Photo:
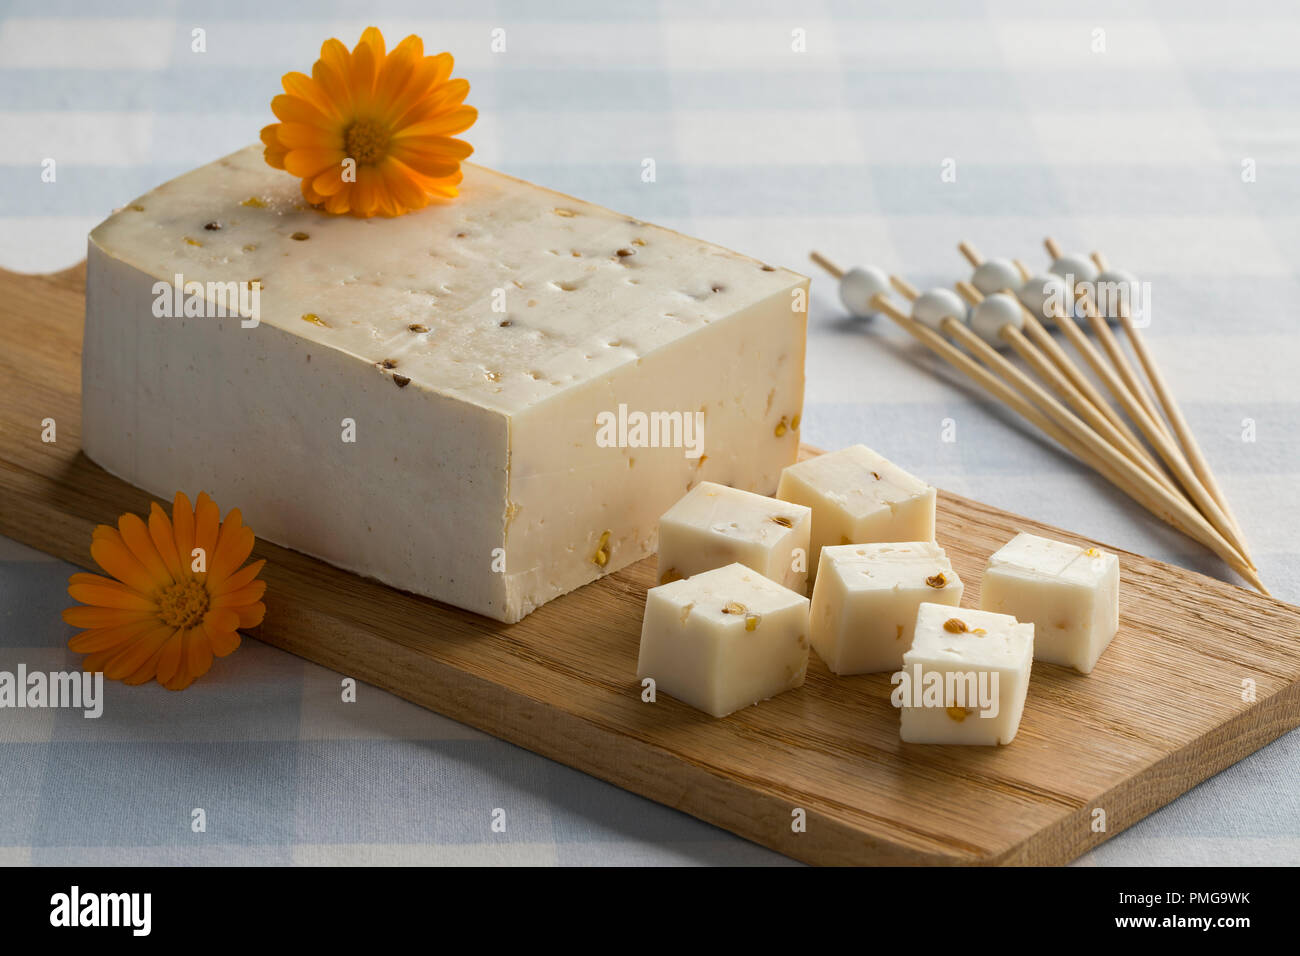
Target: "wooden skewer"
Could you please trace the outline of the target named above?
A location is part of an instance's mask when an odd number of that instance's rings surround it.
[[[1140,402],[1150,418],[1172,442],[1174,437],[1136,373],[1105,319],[1095,320],[1092,315],[1087,315],[1090,324],[1112,365],[1129,392]],[[1049,236],[1043,242],[1049,254],[1055,258],[1060,256],[1060,246]]]
[[[1231,541],[1238,552],[1244,550],[1222,510],[1199,482],[1187,461],[1156,423],[1152,421],[1142,406],[1108,365],[1105,358],[1081,330],[1070,313],[1073,309],[1057,309],[1052,317],[1076,351],[1103,383],[1156,451],[1178,481],[1214,527]],[[1092,304],[1084,297],[1080,297],[1086,311]],[[1248,562],[1253,569],[1253,562]]]
[[[1184,500],[1163,490],[1133,463],[1092,433],[1068,411],[961,323],[951,319],[944,323],[944,329],[1017,384],[1022,391],[1037,392],[1041,406],[1051,410],[1050,418],[1004,382],[931,329],[913,320],[881,294],[873,298],[874,306],[939,355],[1039,428],[1153,513],[1218,554],[1245,579],[1262,591],[1263,586],[1235,549]],[[915,290],[903,280],[890,278],[896,288]]]
[[[1062,373],[1097,406],[1098,410],[1110,420],[1115,427],[1124,433],[1136,444],[1142,445],[1127,423],[1101,394],[1090,380],[1040,323],[1037,316],[1033,316],[1034,324],[1029,333],[1032,340],[1049,355]],[[1025,264],[1016,258],[1014,263],[1026,283],[1032,276]]]
[[[1024,333],[1051,361],[1057,370],[1077,392],[1087,398],[1097,414],[1105,418],[1109,425],[1107,432],[1120,434],[1124,438],[1118,444],[1130,452],[1138,463],[1164,485],[1173,488],[1173,484],[1152,455],[1123,419],[1042,325],[1037,316],[1021,303],[1025,324]],[[974,268],[984,260],[968,242],[960,242],[958,248]],[[1013,261],[1025,282],[1030,278],[1028,270],[1020,260]],[[1004,290],[1013,296],[1019,300],[1013,290]],[[1040,372],[1043,379],[1048,377]]]
[[[1222,509],[1237,533],[1238,539],[1244,541],[1240,525],[1232,511],[1226,495],[1217,481],[1176,399],[1146,346],[1145,340],[1129,314],[1126,302],[1121,301],[1118,311],[1118,319],[1173,430],[1195,473]],[[1105,271],[1107,264],[1105,258],[1095,251],[1092,257],[1099,270]]]
[[[1127,392],[1105,364],[1098,361],[1098,375],[1104,371],[1108,386],[1124,406],[1126,411],[1163,459],[1196,505],[1215,528],[1232,542],[1235,548],[1244,555],[1252,567],[1256,567],[1247,555],[1247,550],[1221,508],[1196,475],[1185,456],[1168,435],[1153,421],[1139,402]],[[1078,300],[1094,330],[1099,326],[1105,327],[1105,321],[1097,312],[1094,304],[1087,295],[1081,295]],[[1056,322],[1062,323],[1059,314]]]
[[[810,259],[822,268],[834,278],[839,279],[844,276],[845,271],[836,264],[819,252],[814,250],[810,254]]]
[[[1087,397],[1074,386],[1020,330],[1011,325],[1005,325],[998,334],[1090,427],[1129,458],[1169,492],[1179,493],[1177,488],[1141,447],[1133,443],[1104,416]],[[972,284],[960,280],[956,285],[958,291],[971,305],[976,305],[985,298]],[[1032,314],[1024,310],[1026,324],[1034,320]]]

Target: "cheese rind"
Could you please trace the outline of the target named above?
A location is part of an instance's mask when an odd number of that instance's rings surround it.
[[[985,611],[955,608],[942,604],[924,603],[919,607],[912,647],[904,656],[903,669],[913,689],[937,678],[940,691],[933,701],[908,697],[900,710],[900,736],[903,742],[976,745],[1009,744],[1016,736],[1025,703],[1033,658],[1035,635],[1034,624],[1018,622],[1014,617]]]
[[[912,643],[919,605],[926,602],[959,607],[964,587],[942,548],[931,541],[832,546],[822,550],[822,564],[811,601],[811,638],[814,649],[834,674],[846,675],[898,670]]]
[[[811,516],[810,508],[711,482],[700,482],[660,518],[659,526],[658,579],[661,583],[738,562],[801,594],[805,593]]]
[[[826,546],[879,542],[930,541],[934,540],[936,489],[861,444],[796,463],[783,471],[776,497],[813,508],[810,573],[815,580],[821,549]]]
[[[1118,601],[1119,569],[1117,555],[1094,548],[1085,548],[1021,532],[989,558],[982,581],[980,605],[984,609],[1012,615],[1035,625],[1035,659],[1071,667],[1085,674],[1091,672],[1117,632],[1119,623]]]
[[[661,691],[719,718],[804,684],[808,659],[808,599],[772,581],[742,564],[735,563],[650,589],[647,595],[637,667],[638,679],[653,678],[657,692]]]
[[[391,584],[505,621],[654,551],[657,519],[685,490],[705,478],[768,494],[797,452],[798,432],[777,426],[799,414],[802,402],[806,285],[801,276],[469,164],[459,199],[392,219],[332,217],[303,206],[296,179],[263,163],[260,147],[251,147],[164,185],[106,220],[90,235],[83,377],[83,448],[105,469],[159,495],[206,489],[225,507],[238,506],[258,535]],[[239,317],[157,316],[158,287],[178,276],[201,285],[260,280],[260,317],[251,328]],[[611,445],[599,422],[622,408],[631,414],[704,417],[702,447],[656,447],[627,430]]]

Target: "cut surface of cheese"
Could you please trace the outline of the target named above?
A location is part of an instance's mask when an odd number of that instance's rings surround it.
[[[802,276],[486,169],[467,164],[460,198],[393,219],[332,217],[304,205],[295,178],[266,166],[256,145],[171,181],[120,210],[92,232],[89,245],[83,384],[83,446],[92,461],[159,496],[206,489],[225,507],[238,506],[259,536],[400,587],[505,621],[515,621],[546,601],[654,552],[657,518],[693,484],[708,479],[767,494],[797,453],[798,433],[784,425],[802,410],[807,280]],[[226,285],[257,281],[255,316],[222,314]]]
[[[776,497],[812,508],[810,576],[815,579],[822,547],[875,542],[921,542],[934,540],[936,489],[860,443],[803,461],[784,469]]]
[[[905,700],[900,713],[900,739],[910,743],[990,745],[1011,743],[1017,733],[1026,699],[1034,652],[1035,626],[1008,615],[923,602],[918,609],[912,646],[904,656],[902,674],[907,676],[894,691]]]
[[[919,606],[925,602],[959,607],[964,587],[942,548],[931,541],[830,546],[822,549],[822,563],[811,601],[811,640],[814,648],[833,673],[844,675],[898,670],[912,642]]]
[[[661,691],[719,718],[804,684],[809,654],[808,623],[809,600],[738,562],[650,589],[647,595],[637,667],[638,679],[653,678],[657,691]]]
[[[1119,622],[1118,597],[1120,576],[1117,555],[1094,548],[1086,548],[1022,532],[990,557],[982,580],[980,608],[1009,615],[1035,624],[1035,659],[1071,667],[1083,673],[1090,673],[1118,631]]]
[[[811,514],[810,508],[711,482],[700,482],[662,516],[659,523],[658,579],[660,584],[738,562],[801,594],[805,594]]]

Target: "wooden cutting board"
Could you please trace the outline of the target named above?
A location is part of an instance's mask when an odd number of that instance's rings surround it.
[[[653,582],[654,560],[642,562],[544,606],[517,625],[505,625],[377,584],[275,545],[259,543],[255,555],[267,558],[267,618],[255,637],[790,855],[813,863],[1059,863],[1068,861],[1300,723],[1300,609],[1213,579],[1122,551],[1121,630],[1091,676],[1036,663],[1019,736],[1001,748],[936,747],[900,744],[887,675],[833,678],[813,654],[805,687],[718,721],[664,696],[643,704],[635,670],[644,593]],[[129,510],[144,514],[152,497],[103,471],[79,452],[79,394],[84,268],[50,276],[20,276],[0,271],[0,533],[88,568],[91,528]],[[984,559],[1020,529],[1091,545],[1076,535],[941,492],[937,535],[967,586],[966,605],[975,607]],[[41,442],[42,420],[57,422],[57,443]],[[1244,700],[1243,683],[1254,681],[1254,699]]]

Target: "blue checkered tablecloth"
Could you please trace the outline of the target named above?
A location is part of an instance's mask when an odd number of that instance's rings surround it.
[[[1300,602],[1300,450],[1300,56],[1300,12],[1293,3],[1160,0],[1055,5],[1027,0],[790,3],[705,0],[456,3],[443,0],[332,2],[13,0],[0,4],[0,266],[19,271],[55,271],[83,258],[86,232],[116,206],[175,175],[255,140],[284,71],[308,68],[325,36],[354,40],[372,22],[393,42],[410,32],[454,53],[482,117],[469,134],[477,162],[799,269],[814,246],[846,264],[871,262],[926,286],[964,275],[956,241],[1044,266],[1041,238],[1050,231],[1068,248],[1098,249],[1152,283],[1151,343],[1248,533],[1264,577],[1282,599]],[[781,863],[784,859],[726,833],[364,686],[355,705],[339,703],[339,675],[251,640],[185,693],[108,683],[103,718],[51,710],[0,710],[0,863]],[[967,388],[892,329],[845,319],[828,280],[816,275],[810,322],[805,440],[827,448],[862,440],[942,487],[1161,559],[1225,577],[1223,566]],[[1291,733],[1085,856],[1083,864],[1300,863],[1300,734]],[[60,618],[70,566],[0,539],[0,670],[75,668]],[[492,832],[493,809],[506,810],[506,832]],[[192,809],[205,809],[206,831],[192,831]],[[642,182],[643,159],[655,159],[656,181]],[[45,160],[56,161],[56,182],[41,182]]]

